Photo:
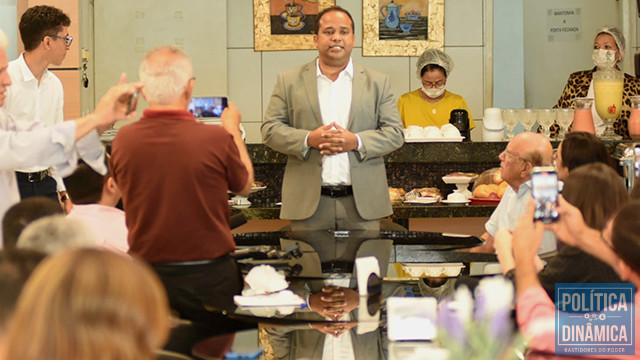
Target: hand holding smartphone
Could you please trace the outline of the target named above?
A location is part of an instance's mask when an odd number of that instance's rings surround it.
[[[126,110],[125,115],[128,115],[134,111],[135,111],[137,106],[139,94],[139,90],[133,94],[129,97]]]
[[[550,223],[558,220],[559,215],[557,211],[558,201],[558,180],[557,173],[554,167],[548,166],[539,166],[533,168],[531,177],[532,195],[535,201],[534,220],[539,220],[545,223]]]

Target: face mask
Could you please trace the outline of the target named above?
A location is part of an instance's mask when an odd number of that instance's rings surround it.
[[[611,68],[615,66],[616,62],[615,56],[616,52],[615,50],[594,49],[592,59],[595,65],[601,68]]]
[[[445,90],[445,85],[440,86],[442,87],[432,88],[425,88],[424,85],[421,89],[428,97],[433,99],[437,98],[443,94]]]

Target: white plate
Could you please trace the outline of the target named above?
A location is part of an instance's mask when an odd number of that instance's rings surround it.
[[[245,208],[247,208],[251,206],[250,202],[249,204],[240,204],[232,205],[232,208],[240,209]]]
[[[266,189],[266,186],[262,186],[260,187],[252,187],[251,189],[251,193],[252,193]]]
[[[456,201],[442,200],[442,203],[447,204],[466,204],[470,203],[470,200],[458,201]]]
[[[443,138],[405,138],[405,142],[408,143],[414,143],[435,142],[462,142],[464,138],[464,136],[459,136],[461,137]]]
[[[404,203],[407,204],[417,204],[424,205],[433,204],[438,202],[438,198],[432,197],[422,197],[424,198],[419,198],[411,200],[405,200]]]

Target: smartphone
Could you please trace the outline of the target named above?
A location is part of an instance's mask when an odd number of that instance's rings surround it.
[[[127,107],[125,115],[128,115],[134,111],[135,111],[137,106],[139,94],[139,90],[132,94],[129,98],[127,103]]]
[[[226,97],[192,97],[188,108],[191,113],[197,118],[219,118],[226,107],[228,107],[228,101]]]
[[[640,176],[640,143],[634,143],[633,148],[634,146],[634,152],[633,154],[634,158],[634,162],[635,176],[636,178]]]
[[[558,199],[558,180],[557,173],[554,167],[548,166],[533,167],[531,179],[532,195],[535,200],[535,206],[534,219],[539,220],[545,223],[550,223],[556,221],[559,216],[557,211]]]

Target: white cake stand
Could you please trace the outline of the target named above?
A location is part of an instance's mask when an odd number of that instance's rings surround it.
[[[442,179],[446,184],[454,184],[458,187],[453,193],[459,193],[464,195],[466,199],[472,198],[472,194],[468,187],[470,183],[476,180],[477,176],[478,175],[470,177],[468,176],[443,176]]]

